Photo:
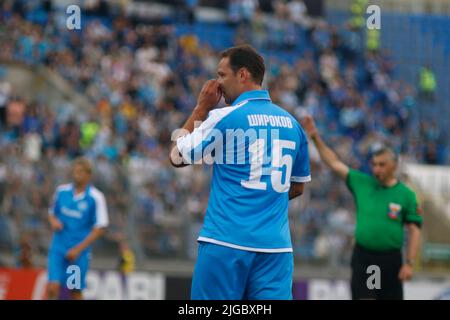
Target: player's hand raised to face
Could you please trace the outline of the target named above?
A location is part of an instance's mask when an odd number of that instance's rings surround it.
[[[305,130],[308,136],[312,138],[314,135],[318,133],[318,131],[312,116],[308,115],[305,115],[301,120],[300,118],[300,122],[302,126]]]
[[[208,112],[214,108],[219,102],[222,96],[222,93],[218,81],[213,79],[214,80],[208,80],[204,85],[199,95],[198,100],[197,106],[200,110]]]

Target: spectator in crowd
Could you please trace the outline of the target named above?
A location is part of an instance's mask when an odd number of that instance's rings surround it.
[[[422,101],[429,102],[433,102],[435,98],[436,82],[436,81],[434,73],[429,65],[424,65],[420,70],[420,97]]]
[[[118,268],[120,272],[122,275],[126,275],[134,271],[135,267],[135,257],[133,252],[126,241],[122,241],[121,243],[120,241],[120,255]]]

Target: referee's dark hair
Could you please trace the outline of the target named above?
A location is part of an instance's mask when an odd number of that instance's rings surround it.
[[[249,45],[241,45],[227,49],[221,53],[221,58],[225,58],[228,57],[230,65],[235,74],[240,68],[246,68],[252,76],[254,82],[260,85],[262,84],[265,72],[265,68],[264,61],[263,57],[257,53],[255,49]]]
[[[375,149],[372,153],[372,158],[383,154],[390,154],[390,155],[395,162],[398,162],[399,158],[397,153],[390,147],[385,145],[384,145]]]

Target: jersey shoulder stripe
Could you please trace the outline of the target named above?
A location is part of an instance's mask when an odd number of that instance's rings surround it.
[[[177,139],[177,147],[182,156],[183,156],[184,160],[190,163],[192,162],[190,152],[203,144],[202,143],[208,140],[208,138],[211,134],[213,129],[218,127],[217,126],[220,122],[234,111],[246,104],[248,101],[246,100],[234,106],[217,109],[210,111],[208,117],[199,127],[194,129],[192,133],[183,136]]]
[[[106,201],[103,193],[92,185],[89,191],[90,196],[94,199],[96,206],[96,212],[95,210],[96,217],[96,221],[95,226],[98,227],[106,227],[109,223]]]
[[[65,184],[59,185],[56,189],[56,193],[67,191],[71,191],[72,189],[72,184],[68,183],[69,184]]]

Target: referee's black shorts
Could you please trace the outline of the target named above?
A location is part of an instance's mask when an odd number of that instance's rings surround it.
[[[352,272],[351,281],[351,287],[352,299],[382,299],[403,300],[403,286],[398,277],[399,272],[402,265],[402,255],[400,250],[385,251],[379,252],[366,249],[357,244],[354,247],[351,263]],[[380,289],[368,287],[368,279],[375,273],[372,271],[368,272],[368,267],[372,265],[378,266],[380,271]],[[375,282],[369,281],[373,284]]]

